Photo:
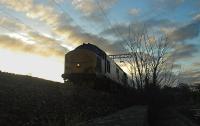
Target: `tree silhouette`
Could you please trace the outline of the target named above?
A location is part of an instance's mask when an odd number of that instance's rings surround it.
[[[178,78],[175,78],[172,71],[173,69],[173,61],[169,54],[172,51],[170,47],[171,45],[166,35],[154,35],[147,31],[144,24],[143,26],[136,24],[137,25],[130,26],[129,29],[129,34],[128,41],[126,46],[128,50],[131,55],[131,57],[128,61],[131,67],[131,71],[133,71],[134,77],[134,82],[136,85],[138,89],[142,90],[146,88],[158,88],[164,85],[165,84],[166,85],[173,84],[176,80]]]

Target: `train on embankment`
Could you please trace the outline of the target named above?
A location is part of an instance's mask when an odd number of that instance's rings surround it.
[[[65,82],[67,80],[71,81],[76,84],[83,84],[87,86],[91,86],[93,88],[111,90],[115,90],[115,89],[131,87],[131,79],[105,52],[96,46],[90,43],[86,44],[84,43],[73,50],[69,52],[65,55],[65,61],[64,74],[61,75]]]

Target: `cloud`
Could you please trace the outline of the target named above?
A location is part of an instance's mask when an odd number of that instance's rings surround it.
[[[191,65],[194,67],[199,68],[200,66],[200,62],[196,62]]]
[[[187,44],[178,44],[174,47],[175,51],[171,54],[171,58],[172,57],[177,60],[189,58],[192,58],[194,53],[197,53],[199,51],[197,47],[195,46],[197,45],[189,44],[185,45]]]
[[[106,29],[99,34],[103,35],[108,36],[113,36],[119,38],[122,36],[126,36],[127,37],[129,29],[129,26],[125,24],[118,24],[114,25],[111,27],[107,29]]]
[[[181,24],[174,22],[169,21],[171,20],[161,20],[157,22],[153,20],[147,21],[146,25],[147,24],[152,25],[152,26],[157,25],[159,26],[160,23],[161,31],[168,35],[169,41],[178,42],[184,42],[182,41],[193,39],[199,36],[200,28],[200,15],[198,14],[196,14],[193,18],[193,20],[189,23],[185,25],[181,25]]]
[[[17,11],[24,12],[31,10],[33,4],[33,0],[24,0],[26,1],[22,0],[16,0],[18,1],[14,0],[1,0],[0,3],[6,5],[11,9],[13,9]]]
[[[65,22],[69,22],[71,21],[71,17],[67,14],[60,13],[53,8],[53,7],[46,5],[38,3],[37,3],[33,0],[14,0],[1,0],[0,3],[4,5],[8,8],[9,8],[18,12],[24,12],[27,17],[32,19],[36,19],[40,21],[42,21],[49,25],[58,25],[60,22],[61,21],[65,20]]]
[[[105,39],[97,36],[98,35],[95,35],[85,32],[82,28],[78,26],[74,26],[66,24],[65,25],[58,27],[54,30],[56,34],[64,37],[66,41],[64,42],[67,44],[75,47],[76,46],[77,46],[83,43],[91,43],[99,46],[104,49],[106,48],[107,43],[109,43],[108,40]]]
[[[200,29],[199,30],[200,26],[200,21],[195,21],[189,24],[176,29],[173,31],[169,33],[168,34],[168,38],[169,36],[170,41],[182,41],[195,38],[196,37],[199,35]]]
[[[104,19],[104,17],[101,11],[103,10],[106,14],[107,12],[118,0],[102,0],[98,1],[92,0],[72,0],[72,4],[76,10],[77,10],[82,14],[84,19],[98,23],[98,22],[102,22]]]
[[[175,9],[183,3],[184,3],[184,0],[152,0],[152,3],[151,3],[153,7],[157,8],[158,9],[164,9],[171,10],[171,11]]]
[[[165,33],[169,33],[171,32],[173,32],[171,31],[175,29],[171,29],[173,27],[177,25],[178,24],[167,19],[158,19],[160,20],[153,19],[149,19],[144,21],[138,22],[131,22],[128,24],[124,24],[126,23],[122,24],[123,23],[119,24],[113,25],[113,26],[101,32],[101,35],[109,36],[113,36],[118,38],[123,36],[124,38],[128,38],[129,36],[129,32],[141,32],[141,31],[146,29],[147,30],[151,30],[151,32],[154,27],[158,28],[162,28],[162,31]],[[169,28],[170,26],[170,32],[169,32]],[[168,29],[166,29],[167,27]]]
[[[90,43],[96,45],[106,52],[110,54],[116,54],[121,53],[122,49],[123,51],[122,43],[120,46],[121,41],[117,41],[106,39],[97,35],[96,35],[89,33],[85,32],[84,30],[77,26],[74,26],[68,25],[67,24],[61,27],[57,27],[55,30],[56,33],[60,35],[65,37],[65,40],[68,40],[65,43],[68,45],[74,46],[75,47],[83,43]],[[118,50],[119,49],[121,50]]]
[[[45,48],[48,48],[52,50],[52,49],[56,51],[61,51],[61,55],[63,51],[65,53],[69,51],[68,49],[62,46],[63,42],[61,42],[52,38],[36,33],[32,32],[30,33],[29,34],[32,40],[36,42],[36,44]]]
[[[193,20],[200,21],[200,13],[199,13],[195,15],[194,14]]]
[[[182,79],[180,81],[184,83],[186,83],[186,82],[190,84],[200,83],[200,77],[199,79],[200,74],[200,70],[187,70],[183,72],[180,74],[180,75]]]
[[[54,56],[63,57],[65,53],[66,49],[65,48],[61,48],[61,45],[60,48],[57,48],[53,46],[47,46],[36,44],[29,44],[25,42],[22,40],[14,38],[9,36],[1,35],[0,38],[1,43],[0,44],[0,48],[5,48],[9,49],[13,51],[17,51],[22,52],[34,54],[45,56]]]
[[[41,4],[42,3],[37,3],[32,0],[29,0],[24,3],[22,1],[8,0],[2,0],[4,1],[0,1],[0,3],[4,4],[5,5],[9,8],[19,12],[23,12],[25,15],[31,19],[36,19],[40,21],[42,21],[48,25],[52,26],[51,29],[52,34],[58,37],[59,38],[63,39],[64,43],[74,47],[79,45],[83,43],[91,43],[96,45],[106,51],[107,51],[111,50],[106,47],[112,42],[104,38],[87,32],[79,26],[77,26],[73,24],[73,20],[68,14],[64,13],[60,13],[54,8],[50,6]],[[33,31],[30,32],[26,32],[32,40],[36,42],[36,45],[34,45],[34,48],[38,47],[38,50],[42,48],[51,50],[54,50],[54,52],[58,52],[59,51],[64,52],[62,46],[59,45],[63,43],[59,43],[55,40],[49,37],[46,37]],[[75,6],[85,14],[85,16],[90,16],[98,14],[99,12],[96,7],[97,7],[95,2],[91,0],[81,1],[82,0],[78,1],[73,1]],[[108,10],[117,0],[110,0],[112,1],[103,0],[100,4],[104,10]],[[26,48],[22,48],[16,47],[16,50],[23,49],[26,53],[26,49],[28,47],[22,44],[22,47],[26,47]],[[46,55],[48,53],[42,52],[41,51],[41,55],[45,54]],[[39,54],[35,50],[31,52],[35,53]],[[28,6],[24,5],[28,3]],[[23,3],[21,4],[18,6],[19,3]],[[79,6],[78,4],[80,4],[80,8]],[[88,3],[87,5],[85,4]]]
[[[34,19],[37,19],[44,22],[49,25],[53,25],[52,30],[51,32],[56,34],[56,35],[60,37],[64,37],[65,40],[67,44],[73,43],[73,45],[77,45],[84,42],[89,42],[102,46],[103,48],[107,47],[103,45],[105,45],[109,42],[103,38],[97,36],[86,32],[79,26],[75,26],[73,23],[73,20],[68,14],[64,13],[60,13],[54,8],[50,6],[37,3],[32,0],[28,0],[25,2],[21,1],[9,0],[2,0],[0,3],[4,4],[5,5],[9,8],[14,10],[17,11],[25,13],[27,17]],[[91,0],[81,1],[83,0],[74,0],[73,2],[72,0],[73,5],[87,15],[88,14],[97,13],[100,11],[95,7],[97,7],[95,1]],[[103,9],[107,10],[118,0],[114,0],[106,1],[108,0],[104,0],[100,3]],[[30,34],[31,36],[35,38],[36,37],[34,34]],[[101,43],[96,42],[101,40]],[[23,3],[22,4],[19,5],[19,3]],[[28,4],[28,6],[25,5]],[[42,40],[45,41],[47,40]]]
[[[29,9],[32,9],[27,11],[26,12],[27,17],[34,19],[40,19],[38,20],[43,21],[50,25],[56,23],[58,22],[56,22],[59,17],[60,16],[56,13],[55,13],[54,9],[48,6],[42,5],[38,5],[36,6],[31,6],[33,7]]]
[[[125,42],[126,41],[130,38],[131,40],[132,33],[139,33],[141,29],[145,28],[146,26],[147,30],[152,27],[158,26],[162,27],[162,30],[168,35],[169,41],[176,41],[174,42],[180,41],[178,42],[183,41],[189,39],[191,39],[197,37],[199,34],[199,24],[198,22],[194,23],[194,22],[188,25],[178,28],[174,27],[176,23],[172,22],[171,21],[166,19],[156,20],[151,19],[147,21],[144,21],[147,23],[144,25],[142,25],[142,23],[136,24],[136,25],[133,23],[129,25],[125,24],[121,24],[115,25],[112,27],[101,32],[102,35],[107,36],[112,36],[113,38],[117,38],[119,42],[120,39],[123,40],[126,38]],[[196,45],[191,44],[175,43],[173,44],[175,44],[173,48],[174,48],[175,51],[171,55],[170,57],[173,59],[179,60],[188,58],[192,58],[194,54],[198,52],[198,47],[197,49]],[[116,43],[116,47],[115,44],[115,43],[112,45],[114,46],[122,52],[125,50],[120,49]],[[151,40],[155,40],[154,38],[150,38]],[[169,25],[170,28],[166,29]],[[124,45],[127,43],[120,42],[123,43]],[[130,32],[130,37],[129,34],[129,30]],[[148,34],[151,35],[151,33]]]
[[[111,27],[107,29],[106,29],[100,33],[101,35],[108,36],[112,36],[113,38],[125,40],[126,41],[131,39],[131,38],[134,34],[144,32],[144,30],[148,30],[147,31],[149,35],[154,32],[155,32],[153,28],[156,27],[163,26],[161,27],[173,26],[174,24],[168,20],[162,19],[164,20],[156,20],[150,19],[152,20],[148,20],[141,22],[130,22],[129,24],[125,23],[118,24],[114,25]],[[159,34],[162,34],[160,31]]]
[[[133,8],[129,10],[129,14],[133,16],[138,16],[139,15],[141,10],[138,8]]]
[[[104,10],[106,11],[107,10],[114,4],[118,1],[116,0],[108,0],[110,1],[106,0],[97,1],[93,0],[72,0],[72,4],[75,8],[76,9],[82,12],[83,14],[87,16],[88,15],[90,15],[99,11],[99,6]]]
[[[72,4],[75,8],[76,9],[82,12],[83,12],[84,15],[89,15],[95,12],[96,10],[96,8],[98,8],[95,2],[96,1],[90,0],[72,0]]]
[[[124,41],[121,41],[119,40],[112,43],[113,44],[108,44],[107,48],[110,50],[108,50],[109,54],[113,55],[111,54],[120,54],[127,53],[127,51],[124,46],[125,45]]]
[[[170,21],[172,20],[166,19],[155,19],[151,18],[142,22],[144,23],[142,24],[146,24],[144,25],[151,28],[152,27],[174,27],[180,24]]]
[[[30,32],[29,35],[33,41],[34,41],[38,44],[40,45],[44,45],[48,47],[52,46],[56,47],[60,45],[62,43],[60,42],[59,42],[56,40],[52,38],[33,32]]]
[[[0,19],[0,27],[7,29],[9,31],[14,31],[12,32],[17,31],[28,31],[32,30],[23,24],[21,24],[10,19],[6,17],[1,16]]]

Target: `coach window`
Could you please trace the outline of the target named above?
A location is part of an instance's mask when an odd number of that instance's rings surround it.
[[[116,68],[117,77],[119,80],[119,70],[120,69]]]
[[[127,83],[127,76],[125,72],[123,75],[123,80],[122,80],[126,85]]]
[[[107,72],[110,73],[110,63],[107,59]]]

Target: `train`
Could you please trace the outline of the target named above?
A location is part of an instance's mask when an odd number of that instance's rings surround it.
[[[98,88],[110,90],[120,88],[130,87],[131,85],[131,80],[129,76],[116,64],[114,60],[113,60],[101,49],[95,45],[88,43],[87,44],[83,43],[83,44],[79,46],[73,50],[68,52],[65,56],[64,74],[61,75],[65,82],[67,80],[77,84],[81,84],[85,83],[85,85],[92,85],[93,88]]]

